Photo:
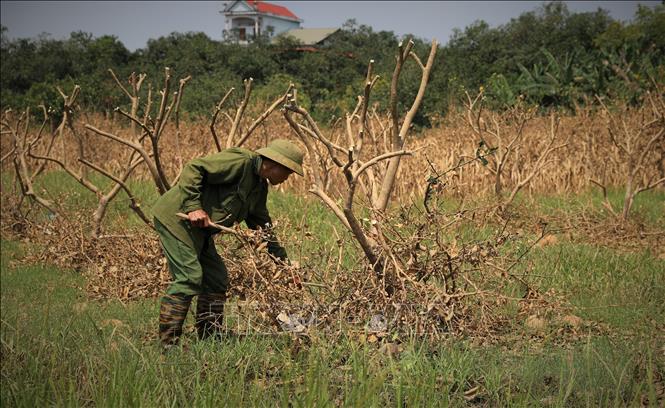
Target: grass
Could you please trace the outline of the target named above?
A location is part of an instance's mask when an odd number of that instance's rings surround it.
[[[351,335],[337,340],[314,336],[309,346],[289,337],[271,336],[230,337],[222,342],[196,342],[191,333],[184,342],[188,349],[177,349],[162,357],[156,339],[158,299],[129,302],[89,300],[84,293],[85,279],[75,272],[44,265],[16,265],[28,243],[1,241],[1,322],[0,331],[2,358],[0,403],[4,406],[79,405],[124,406],[420,406],[460,406],[469,403],[492,406],[636,406],[646,397],[655,405],[657,388],[654,372],[665,373],[662,324],[665,319],[665,262],[649,253],[619,253],[606,248],[563,241],[530,252],[521,273],[529,273],[542,290],[554,288],[572,303],[576,316],[607,326],[606,334],[580,333],[579,341],[562,343],[554,332],[536,341],[518,320],[500,344],[482,347],[471,339],[449,340],[436,344],[404,339],[397,354],[386,353],[379,345],[364,342]],[[277,192],[270,196],[269,206],[273,214],[288,215],[288,222],[324,238],[310,245],[334,245],[334,218],[316,203]],[[649,195],[641,205],[655,206]],[[146,191],[144,200],[149,201],[151,192]]]
[[[484,406],[638,406],[645,397],[655,406],[658,385],[654,373],[665,375],[663,322],[665,318],[665,261],[648,252],[623,253],[589,243],[573,243],[562,238],[558,243],[534,249],[513,272],[527,274],[542,291],[553,288],[573,305],[571,313],[607,328],[599,334],[581,329],[577,341],[561,341],[554,328],[544,336],[533,336],[517,318],[498,345],[482,346],[473,339],[450,339],[438,344],[404,339],[397,354],[386,353],[378,344],[367,343],[350,334],[337,340],[314,335],[309,346],[291,337],[269,336],[230,337],[221,342],[196,342],[191,332],[184,340],[186,347],[162,356],[156,338],[158,299],[147,299],[130,302],[88,300],[84,291],[86,282],[80,274],[46,265],[20,265],[27,243],[2,240],[0,264],[0,349],[1,353],[0,402],[2,406],[80,405],[123,406],[459,406],[471,403]],[[336,248],[337,234],[343,234],[339,221],[316,200],[273,191],[267,204],[277,223],[279,237],[296,260],[314,253],[317,248]],[[47,190],[64,208],[88,211],[97,205],[94,196],[64,173],[50,172],[39,178],[35,188]],[[543,214],[573,213],[589,206],[600,209],[600,195],[593,191],[575,196],[537,196],[536,209]],[[638,196],[633,213],[643,221],[663,226],[663,192],[651,191]],[[120,221],[139,226],[141,221],[128,214],[124,191],[112,205],[104,224],[108,229]],[[158,196],[149,182],[131,184],[146,210]],[[463,228],[454,232],[463,240],[482,239],[494,231],[489,228]],[[312,233],[301,247],[289,247],[289,233],[301,234]],[[609,191],[613,204],[621,201],[621,191]],[[3,188],[8,188],[7,172],[2,174]],[[94,182],[108,186],[101,177]],[[505,306],[516,312],[517,304]],[[441,205],[455,206],[452,200]]]
[[[541,288],[555,288],[565,293],[567,298],[576,307],[584,318],[611,323],[613,327],[629,329],[642,329],[647,327],[650,320],[665,322],[665,306],[662,301],[665,297],[665,260],[657,259],[648,252],[632,254],[623,254],[601,247],[565,242],[558,245],[538,249],[531,254],[535,267],[532,274],[537,276]]]
[[[573,195],[540,195],[536,197],[536,202],[541,212],[546,215],[552,215],[558,213],[571,214],[580,212],[588,208],[596,208],[607,214],[607,210],[602,206],[603,198],[602,193],[597,189],[593,189],[585,192]],[[663,217],[665,198],[665,191],[659,190],[651,190],[637,195],[631,208],[630,216],[647,224],[657,225],[661,227],[665,226],[665,217]],[[617,188],[608,188],[607,192],[609,201],[617,213],[620,214],[623,207],[624,190]]]

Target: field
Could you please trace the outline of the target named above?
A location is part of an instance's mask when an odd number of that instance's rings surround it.
[[[569,322],[574,335],[562,335],[556,324],[533,328],[516,319],[495,344],[484,344],[480,338],[448,338],[438,342],[403,339],[399,344],[371,343],[349,333],[334,341],[314,334],[308,340],[282,335],[231,336],[221,343],[195,341],[193,332],[185,340],[185,348],[161,356],[155,337],[159,302],[154,298],[130,301],[89,299],[83,274],[49,265],[24,265],[19,262],[31,244],[18,241],[2,241],[2,406],[69,405],[177,405],[267,405],[313,406],[342,404],[347,406],[462,405],[466,403],[491,406],[633,406],[656,401],[663,391],[665,298],[664,260],[647,250],[632,254],[588,243],[577,243],[562,239],[528,255],[542,288],[557,288],[572,304],[572,314],[582,320]],[[644,195],[637,204],[644,214],[662,207],[663,193]],[[281,194],[272,202],[274,208],[286,208],[297,199]],[[552,198],[537,203],[546,207]]]
[[[315,47],[258,35],[241,47],[226,30],[221,42],[201,32],[177,33],[147,41],[147,46],[130,52],[113,34],[100,37],[73,30],[69,39],[17,38],[2,26],[0,112],[0,406],[291,406],[665,407],[665,15],[665,5],[639,5],[632,20],[615,20],[607,10],[573,13],[564,2],[546,2],[496,28],[481,19],[451,35],[446,45],[378,30],[352,19]],[[227,265],[230,280],[219,338],[199,340],[194,309],[207,304],[205,295],[194,299],[179,344],[166,348],[158,333],[184,315],[186,301],[159,308],[171,278],[155,227],[152,204],[193,172],[210,181],[192,160],[233,147],[255,150],[278,138],[291,140],[305,152],[304,173],[271,188],[267,203],[274,228],[252,230],[237,222],[216,236],[214,244]],[[242,194],[218,199],[227,211],[242,217],[248,207]],[[268,254],[274,234],[288,251],[289,262],[279,262]],[[259,175],[273,165],[265,161]]]
[[[2,326],[2,405],[222,406],[421,406],[662,406],[665,390],[665,189],[653,181],[662,178],[662,118],[648,107],[579,112],[570,116],[536,115],[524,110],[495,116],[469,107],[467,114],[453,115],[433,129],[409,136],[412,155],[403,158],[390,205],[385,212],[372,210],[372,179],[364,179],[354,202],[355,215],[366,232],[379,225],[385,235],[385,275],[377,277],[354,233],[346,229],[329,205],[308,192],[311,175],[322,173],[311,150],[306,165],[307,178],[293,179],[271,193],[268,204],[279,236],[297,265],[281,268],[267,261],[253,243],[222,237],[217,243],[229,266],[233,287],[226,320],[225,340],[197,342],[190,316],[182,346],[163,355],[156,337],[159,296],[170,280],[155,235],[128,206],[134,201],[122,191],[97,218],[105,194],[116,184],[89,168],[85,178],[101,192],[96,196],[70,173],[85,174],[76,155],[103,166],[110,175],[124,172],[130,151],[82,123],[129,138],[137,132],[119,117],[90,116],[70,127],[53,128],[53,149],[48,150],[46,137],[33,150],[56,159],[37,172],[43,160],[22,153],[27,141],[35,141],[40,121],[24,128],[9,116],[3,118],[19,144],[2,139],[2,157],[14,157],[17,167],[2,162]],[[204,122],[166,125],[159,152],[171,182],[182,162],[215,149]],[[159,194],[149,171],[140,165],[124,185],[146,214]],[[275,317],[300,309],[317,311],[320,322],[301,333],[284,330]],[[287,123],[272,116],[246,144],[252,149],[274,136],[292,138]],[[330,170],[326,193],[340,203],[348,193],[343,174]],[[368,320],[380,312],[393,324],[381,333],[368,329]],[[366,147],[367,161],[381,152],[381,136]],[[336,144],[344,137],[327,128]]]

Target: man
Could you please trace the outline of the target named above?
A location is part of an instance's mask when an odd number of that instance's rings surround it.
[[[216,251],[212,235],[219,231],[210,227],[212,222],[226,226],[243,221],[252,229],[265,228],[269,231],[272,223],[266,205],[268,188],[267,181],[274,185],[282,183],[294,172],[302,176],[303,152],[290,141],[277,139],[255,152],[241,148],[230,148],[216,154],[192,160],[184,167],[178,183],[157,200],[153,208],[154,222],[173,280],[161,302],[159,325],[160,340],[165,349],[175,345],[182,333],[182,327],[193,297],[198,296],[196,308],[196,326],[198,337],[203,339],[220,332],[225,296],[228,286],[227,270],[223,261]],[[270,254],[283,261],[287,261],[287,255],[272,234],[268,234],[267,247]],[[178,217],[178,212],[187,214],[187,221]]]

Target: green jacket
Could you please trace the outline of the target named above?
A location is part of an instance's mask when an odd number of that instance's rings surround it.
[[[200,253],[203,248],[206,237],[219,231],[212,228],[200,228],[191,226],[190,222],[176,217],[177,212],[187,213],[199,209],[205,210],[213,222],[226,226],[243,221],[252,229],[271,227],[272,223],[266,204],[268,189],[268,182],[258,175],[262,160],[261,156],[254,152],[243,148],[230,148],[218,153],[195,159],[187,163],[183,169],[177,184],[158,199],[152,208],[153,215],[177,238]],[[271,234],[267,247],[270,254],[283,260],[287,258],[286,251]]]

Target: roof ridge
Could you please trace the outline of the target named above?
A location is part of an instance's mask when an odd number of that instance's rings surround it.
[[[248,2],[252,8],[259,12],[272,14],[280,16],[292,18],[299,19],[294,13],[290,11],[287,7],[271,3],[266,2],[262,0],[250,0],[246,2]]]

